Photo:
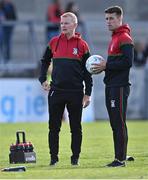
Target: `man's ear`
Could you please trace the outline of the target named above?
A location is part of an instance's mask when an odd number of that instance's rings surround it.
[[[79,23],[75,23],[75,30],[77,28],[78,24]]]
[[[119,21],[122,22],[123,18],[123,16],[122,15],[118,17]]]

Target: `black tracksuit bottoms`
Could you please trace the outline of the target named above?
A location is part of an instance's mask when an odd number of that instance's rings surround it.
[[[71,135],[71,146],[72,154],[71,158],[74,159],[78,159],[81,151],[82,135],[81,119],[82,115],[82,109],[83,91],[71,91],[73,92],[68,91],[50,90],[48,97],[49,113],[49,133],[48,137],[51,159],[58,159],[59,145],[59,134],[61,126],[64,110],[66,105],[68,113]]]
[[[124,86],[126,87],[106,87],[105,91],[106,101],[106,105],[109,116],[111,128],[112,128],[113,134],[114,145],[115,159],[122,161],[126,159],[127,151],[128,136],[126,122],[126,118],[127,102],[130,90],[130,87],[128,86]]]

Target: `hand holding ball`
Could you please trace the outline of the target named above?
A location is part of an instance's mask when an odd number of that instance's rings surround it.
[[[100,62],[104,61],[104,58],[102,56],[98,55],[93,55],[89,57],[86,62],[86,69],[87,69],[89,73],[94,74],[98,74],[102,72],[104,70],[99,70],[98,68],[97,72],[94,67],[95,65],[94,64],[96,64],[96,65],[99,64],[100,64]]]

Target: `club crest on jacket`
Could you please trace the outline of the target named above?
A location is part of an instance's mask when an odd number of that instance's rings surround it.
[[[73,48],[73,54],[76,55],[78,54],[78,49],[77,48]]]

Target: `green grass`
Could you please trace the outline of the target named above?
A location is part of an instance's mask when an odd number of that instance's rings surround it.
[[[21,165],[19,164],[15,165],[9,164],[9,147],[11,143],[15,143],[16,140],[15,133],[18,130],[26,130],[26,137],[27,141],[31,141],[34,145],[37,158],[37,163],[22,164],[26,166],[27,170],[26,172],[0,172],[0,179],[42,179],[50,178],[51,179],[61,178],[62,179],[79,179],[83,178],[96,179],[107,179],[111,178],[116,179],[134,179],[144,179],[148,178],[148,121],[128,121],[129,138],[128,149],[128,154],[135,156],[135,162],[128,162],[126,167],[118,168],[108,168],[104,167],[105,165],[113,160],[113,149],[112,134],[109,122],[99,121],[100,122],[88,123],[83,123],[83,139],[81,156],[80,161],[80,166],[76,167],[72,167],[70,164],[70,158],[71,154],[70,147],[70,139],[69,126],[67,123],[63,123],[61,130],[60,137],[60,148],[59,157],[60,161],[56,167],[49,167],[49,159],[48,146],[47,139],[48,127],[47,123],[30,123],[0,124],[0,168]]]

